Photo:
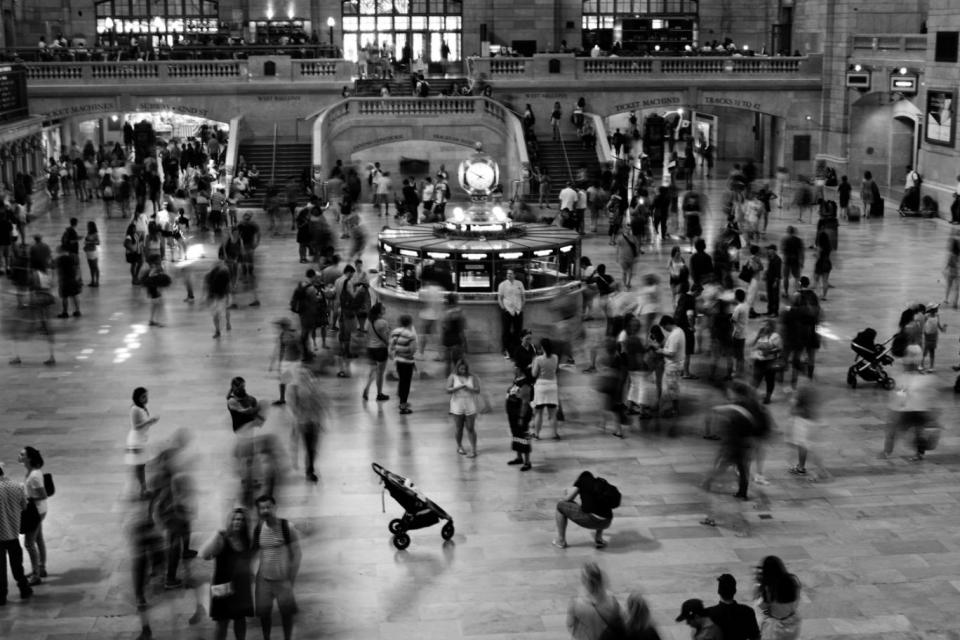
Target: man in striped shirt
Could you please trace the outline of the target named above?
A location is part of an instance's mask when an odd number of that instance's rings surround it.
[[[263,640],[269,640],[271,634],[273,601],[276,599],[281,618],[284,640],[291,640],[293,628],[293,618],[297,608],[293,593],[293,586],[298,573],[301,559],[301,552],[296,532],[287,521],[276,517],[276,501],[271,495],[257,497],[256,506],[260,521],[255,528],[252,543],[253,548],[259,555],[259,569],[256,577],[255,604],[256,614],[260,617]]]
[[[23,485],[7,477],[4,473],[3,463],[0,463],[0,605],[6,605],[8,589],[6,566],[7,555],[9,558],[11,571],[19,588],[21,599],[28,599],[33,593],[24,573],[23,564],[23,553],[19,541],[21,513],[28,506]]]

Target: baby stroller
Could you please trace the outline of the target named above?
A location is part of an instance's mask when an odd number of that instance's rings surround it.
[[[411,541],[407,531],[429,527],[443,520],[447,521],[441,529],[441,535],[444,540],[451,540],[455,532],[454,523],[450,515],[419,491],[409,479],[388,470],[376,463],[372,463],[373,470],[381,479],[383,485],[397,503],[404,508],[405,512],[402,518],[391,520],[387,528],[393,535],[392,544],[399,550],[407,549]]]
[[[893,389],[896,381],[888,375],[884,367],[892,364],[894,360],[890,350],[893,337],[879,345],[875,343],[877,332],[870,327],[857,334],[851,343],[851,349],[855,352],[856,356],[854,363],[847,371],[847,382],[849,386],[856,389],[858,377],[869,382],[873,382],[887,390]]]

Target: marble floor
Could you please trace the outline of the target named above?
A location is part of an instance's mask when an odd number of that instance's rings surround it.
[[[960,314],[947,309],[936,374],[946,434],[923,464],[911,463],[903,442],[890,460],[878,460],[890,394],[867,385],[852,391],[844,384],[851,336],[867,325],[888,336],[905,304],[940,300],[946,239],[953,229],[946,222],[898,218],[890,209],[886,218],[843,225],[817,371],[829,428],[826,462],[836,479],[815,484],[788,474],[795,456],[778,438],[770,446],[766,467],[770,505],[762,510],[726,501],[733,477],[711,497],[696,487],[714,452],[714,443],[700,438],[705,412],[720,394],[702,381],[685,383],[677,438],[630,432],[624,442],[600,431],[599,399],[579,365],[563,374],[560,387],[567,414],[563,440],[535,442],[533,471],[522,473],[504,463],[511,457],[505,419],[499,409],[479,419],[480,456],[471,460],[456,454],[438,367],[429,352],[421,366],[430,376],[414,382],[411,416],[398,415],[396,402],[361,402],[366,364],[355,365],[355,377],[323,379],[331,414],[320,444],[319,484],[308,484],[292,470],[278,493],[279,513],[292,521],[303,537],[304,561],[296,589],[300,607],[296,638],[544,640],[567,637],[564,624],[567,601],[578,589],[578,568],[586,559],[600,562],[619,596],[637,589],[647,597],[663,638],[687,639],[690,629],[673,622],[684,598],[715,600],[716,575],[729,572],[740,580],[742,599],[749,599],[752,569],[764,555],[779,554],[802,581],[803,638],[956,639],[960,591],[960,441],[954,428],[959,409],[952,390]],[[200,509],[192,540],[196,548],[222,525],[237,486],[229,457],[233,439],[224,400],[231,376],[242,375],[257,398],[274,399],[277,382],[267,370],[275,334],[272,320],[285,313],[294,281],[301,272],[292,234],[265,237],[261,255],[261,308],[250,308],[242,297],[229,334],[214,342],[209,313],[199,305],[186,305],[179,281],[166,294],[164,328],[147,328],[148,306],[143,292],[129,284],[121,243],[125,222],[105,219],[99,206],[66,201],[41,210],[34,227],[53,243],[71,215],[99,221],[104,238],[103,286],[81,293],[82,317],[56,321],[56,367],[43,366],[46,346],[40,340],[0,342],[0,460],[18,477],[17,451],[26,444],[40,448],[59,487],[45,524],[49,576],[28,603],[12,596],[0,613],[0,638],[42,640],[134,638],[140,629],[131,592],[129,550],[122,530],[132,506],[123,451],[132,388],[150,388],[150,408],[161,419],[149,437],[158,446],[180,426],[190,430]],[[552,548],[554,503],[584,468],[603,475],[619,486],[624,496],[604,550],[595,549],[586,533],[571,526],[568,550]],[[444,545],[437,527],[413,532],[409,550],[394,550],[385,525],[401,511],[387,496],[385,513],[372,461],[409,476],[456,520],[456,536]],[[150,593],[152,627],[157,638],[211,637],[212,623],[187,624],[195,605],[190,591],[164,591],[158,582]],[[470,358],[497,405],[508,384],[508,368],[498,355]],[[583,253],[598,261],[616,262],[604,236],[586,238]],[[664,273],[670,245],[645,253],[640,272]],[[796,212],[775,210],[768,237],[776,242]],[[286,415],[275,410],[264,427],[286,437]],[[788,406],[779,391],[771,408],[783,428]],[[719,528],[698,525],[708,508],[718,511]],[[212,564],[194,561],[192,571],[209,580]],[[5,313],[14,299],[6,280],[0,286]],[[735,519],[749,523],[748,538],[726,525]],[[807,221],[798,226],[809,241],[814,227]],[[24,363],[5,365],[16,350]],[[369,229],[379,225],[367,210]],[[716,201],[719,183],[708,190]]]

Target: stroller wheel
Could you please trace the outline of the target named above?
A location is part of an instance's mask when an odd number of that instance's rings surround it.
[[[896,384],[894,378],[890,377],[884,380],[882,385],[884,389],[889,390],[894,389]]]
[[[444,540],[449,540],[453,538],[455,531],[454,525],[452,521],[448,521],[442,528],[441,531],[441,535]]]
[[[390,521],[388,527],[389,533],[396,534],[403,533],[404,530],[401,519],[394,519]]]
[[[848,369],[847,378],[847,384],[852,388],[856,389],[857,385],[857,380],[855,371],[852,367]]]
[[[403,550],[407,548],[410,544],[411,540],[409,535],[405,533],[401,532],[394,536],[392,541],[394,546],[399,550]]]

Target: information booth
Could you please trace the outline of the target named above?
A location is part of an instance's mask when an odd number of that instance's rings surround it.
[[[499,351],[500,311],[497,299],[497,288],[510,269],[525,288],[524,326],[533,330],[537,335],[558,338],[557,327],[562,327],[565,333],[579,332],[581,303],[580,278],[580,235],[575,231],[542,224],[515,224],[501,207],[490,205],[487,197],[500,176],[497,164],[477,146],[477,152],[459,166],[459,180],[471,201],[468,207],[454,207],[443,222],[384,228],[379,235],[379,277],[374,284],[375,293],[384,303],[390,316],[409,314],[416,318],[420,310],[419,288],[425,279],[434,281],[447,290],[456,294],[467,318],[467,337],[471,353]]]

